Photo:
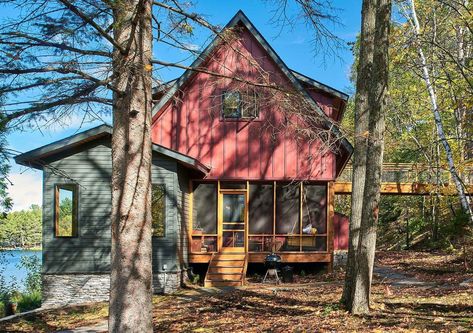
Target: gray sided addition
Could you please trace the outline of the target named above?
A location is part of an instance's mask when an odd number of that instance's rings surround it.
[[[42,270],[43,292],[43,306],[78,303],[107,300],[110,285],[111,225],[111,173],[112,169],[110,139],[110,134],[107,130],[99,136],[95,135],[92,140],[84,140],[61,147],[51,144],[52,152],[44,152],[45,147],[38,149],[40,156],[33,151],[16,157],[18,163],[43,170],[43,265]],[[187,268],[187,232],[184,221],[187,215],[189,191],[188,187],[189,161],[181,163],[174,158],[165,155],[162,147],[153,150],[152,169],[152,184],[162,184],[165,188],[165,214],[164,237],[153,237],[153,285],[155,293],[174,292],[181,284],[182,278]],[[57,184],[77,184],[78,194],[77,237],[57,237],[55,233],[55,188]]]

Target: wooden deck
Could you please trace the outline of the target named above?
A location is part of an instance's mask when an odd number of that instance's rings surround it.
[[[315,262],[330,263],[332,255],[326,252],[321,253],[311,252],[293,252],[295,253],[287,252],[277,252],[277,254],[281,256],[282,262],[287,263],[306,263]],[[208,263],[211,261],[213,253],[189,253],[189,263]],[[264,263],[264,259],[270,252],[258,252],[260,253],[249,252],[247,255],[248,263]]]

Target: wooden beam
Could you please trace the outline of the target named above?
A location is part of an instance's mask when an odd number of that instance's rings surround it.
[[[295,252],[277,252],[278,255],[280,255],[283,263],[313,263],[320,262],[327,263],[331,262],[332,258],[331,254],[325,252],[321,253],[313,252],[301,252],[303,253]],[[189,263],[209,263],[212,257],[212,253],[190,253],[189,256]],[[264,263],[264,261],[269,252],[262,252],[256,253],[251,251],[248,255],[248,261],[252,263]]]
[[[331,253],[316,253],[312,252],[298,253],[291,253],[277,252],[277,254],[281,256],[282,263],[305,263],[326,262],[330,262],[331,258]],[[249,263],[264,263],[265,258],[270,253],[249,253]]]

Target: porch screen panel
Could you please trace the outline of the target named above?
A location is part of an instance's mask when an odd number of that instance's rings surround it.
[[[303,187],[302,203],[303,221],[302,225],[303,227],[303,233],[310,234],[310,225],[317,230],[317,234],[326,234],[327,230],[327,190],[325,185],[315,184],[304,184]]]
[[[274,196],[272,184],[250,184],[249,205],[249,234],[273,234],[273,198]]]
[[[217,185],[213,183],[201,183],[194,186],[193,201],[193,230],[202,230],[203,234],[217,234]]]
[[[298,184],[278,184],[276,190],[276,234],[300,234],[300,188]]]

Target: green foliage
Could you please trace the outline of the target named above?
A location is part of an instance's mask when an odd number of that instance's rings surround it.
[[[33,291],[35,292],[23,293],[21,294],[16,301],[16,302],[18,306],[17,308],[18,312],[23,312],[33,310],[33,309],[41,307],[41,291]]]
[[[25,280],[25,284],[27,292],[32,293],[41,292],[41,259],[37,256],[23,256],[20,261],[19,266],[27,271],[27,276]]]
[[[65,197],[60,199],[59,210],[58,227],[57,236],[73,236],[73,203],[71,197]],[[60,189],[60,192],[66,190]]]
[[[473,75],[471,69],[473,58],[470,51],[473,40],[473,35],[470,28],[473,23],[473,3],[461,5],[457,2],[433,0],[420,0],[415,2],[422,32],[418,44],[413,42],[413,32],[410,23],[402,19],[392,25],[390,40],[389,89],[389,99],[386,122],[384,162],[404,163],[416,163],[430,166],[422,173],[423,181],[431,184],[434,191],[437,185],[442,186],[447,169],[446,157],[438,139],[431,103],[426,86],[422,76],[418,53],[418,46],[423,47],[433,79],[432,83],[436,93],[446,136],[453,151],[455,163],[461,176],[466,176],[465,167],[469,162],[473,162],[473,145],[471,140],[473,133]],[[462,223],[462,214],[457,212],[459,205],[458,198],[445,196],[436,198],[434,193],[431,197],[382,197],[380,205],[378,244],[383,247],[394,248],[402,248],[406,246],[407,241],[427,247],[447,248],[464,234],[465,227]],[[354,104],[350,99],[342,124],[349,137],[353,140],[354,116]],[[356,66],[358,62],[359,39],[353,45],[354,60],[351,79],[353,83],[356,79]],[[337,211],[344,213],[350,212],[350,199],[337,199]],[[400,1],[396,5],[410,7],[406,1]]]
[[[11,212],[5,217],[0,219],[0,245],[4,247],[29,247],[41,245],[42,233],[41,215],[42,217],[41,207],[33,204],[30,209],[26,210]]]
[[[0,316],[4,316],[6,308],[10,304],[16,304],[16,312],[25,312],[37,308],[41,306],[41,264],[40,259],[36,256],[23,256],[20,261],[19,268],[26,269],[27,273],[25,284],[26,287],[24,291],[19,291],[20,289],[18,284],[15,279],[8,283],[6,282],[4,269],[0,273]],[[0,261],[5,260],[3,253]]]

